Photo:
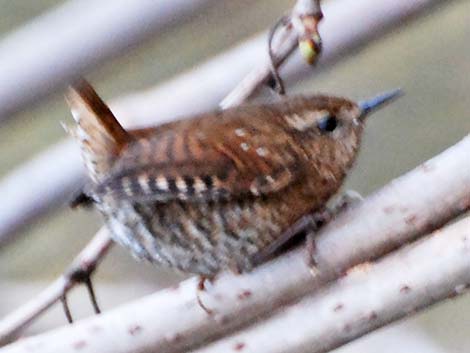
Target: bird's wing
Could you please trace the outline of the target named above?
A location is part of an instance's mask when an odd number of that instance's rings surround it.
[[[94,189],[97,194],[110,194],[117,198],[138,201],[151,201],[166,202],[172,200],[202,201],[237,198],[244,195],[259,196],[278,192],[297,180],[300,172],[297,159],[288,141],[272,139],[252,129],[237,128],[236,124],[222,124],[210,126],[195,123],[184,125],[180,128],[155,130],[154,136],[136,137],[135,142],[123,153],[113,172]]]

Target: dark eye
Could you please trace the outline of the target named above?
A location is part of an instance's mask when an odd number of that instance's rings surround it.
[[[338,125],[337,117],[333,116],[325,116],[318,121],[318,129],[322,132],[331,132],[335,130]]]

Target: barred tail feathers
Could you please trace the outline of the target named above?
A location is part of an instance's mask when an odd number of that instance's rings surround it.
[[[117,120],[107,105],[101,99],[89,83],[83,79],[73,83],[68,89],[66,93],[66,100],[71,110],[74,119],[78,125],[68,130],[79,142],[82,152],[82,157],[92,180],[96,182],[100,181],[104,175],[109,171],[122,148],[131,140],[130,136]]]

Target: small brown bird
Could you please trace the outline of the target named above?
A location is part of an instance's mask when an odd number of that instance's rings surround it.
[[[92,200],[103,216],[114,240],[126,247],[136,256],[154,263],[211,278],[221,270],[229,268],[246,272],[270,255],[293,235],[292,227],[304,216],[322,210],[327,202],[339,189],[358,152],[366,116],[372,111],[395,98],[400,91],[389,92],[365,102],[357,104],[346,99],[326,96],[308,96],[287,97],[276,103],[261,105],[248,105],[202,115],[146,129],[126,130],[120,125],[110,110],[87,82],[81,80],[70,87],[66,96],[77,125],[70,129],[80,144],[84,161],[91,180],[85,189],[86,197]]]

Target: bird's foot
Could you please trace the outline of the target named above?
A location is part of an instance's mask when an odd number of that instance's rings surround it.
[[[206,286],[206,282],[213,283],[215,279],[215,275],[214,277],[210,277],[201,275],[199,278],[198,284],[197,286],[196,297],[198,305],[210,316],[214,314],[214,311],[207,307],[203,302],[201,298],[201,296],[202,292],[206,292],[207,288]]]
[[[310,215],[309,214],[310,220],[306,229],[306,239],[307,265],[309,266],[310,270],[315,277],[319,272],[317,265],[317,261],[315,260],[316,250],[315,236],[317,231],[324,225],[333,219],[338,214],[363,201],[363,197],[357,192],[353,190],[348,190],[333,200],[330,205],[323,210]]]

